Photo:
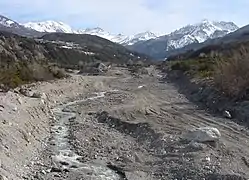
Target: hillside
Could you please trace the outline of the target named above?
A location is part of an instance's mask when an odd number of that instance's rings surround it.
[[[223,58],[230,58],[234,56],[243,54],[248,52],[249,50],[249,37],[246,33],[244,34],[238,34],[234,33],[236,34],[231,34],[222,38],[214,40],[211,42],[207,42],[200,45],[202,46],[198,46],[187,49],[187,47],[186,46],[185,51],[178,51],[178,53],[176,53],[168,57],[167,61],[175,60],[196,59],[206,57],[216,58],[214,57]]]
[[[166,61],[162,63],[163,68],[167,67],[173,71],[176,71],[184,73],[184,75],[190,78],[194,78],[199,79],[202,83],[206,84],[206,82],[209,86],[214,88],[227,97],[233,98],[233,100],[244,100],[249,98],[248,87],[249,83],[248,79],[249,75],[248,56],[249,58],[249,41],[245,37],[246,34],[239,34],[235,33],[223,38],[228,41],[221,42],[214,44],[204,46],[196,50],[191,50],[186,52],[171,56]],[[244,39],[239,39],[244,35]],[[234,39],[228,37],[236,37]]]
[[[56,77],[61,77],[62,75],[58,68],[50,64],[54,64],[60,67],[73,68],[78,68],[80,62],[86,65],[90,63],[99,62],[104,62],[118,64],[124,64],[131,60],[133,61],[144,60],[148,60],[147,57],[129,51],[122,46],[96,36],[86,35],[55,34],[50,34],[45,36],[41,39],[36,40],[19,36],[11,33],[4,32],[0,32],[0,51],[1,49],[0,57],[1,61],[0,74],[0,83],[7,85],[9,87],[14,87],[24,83],[35,81],[46,80],[52,79]]]
[[[136,61],[137,60],[146,61],[149,59],[148,56],[142,55],[138,53],[128,50],[122,46],[100,37],[84,34],[76,34],[56,33],[52,33],[50,34],[44,35],[41,39],[51,42],[65,42],[74,44],[76,46],[80,47],[80,49],[83,53],[83,55],[88,54],[88,56],[87,57],[93,59],[105,62],[120,63],[124,63],[129,61],[130,60]],[[71,49],[70,47],[64,46],[61,48],[66,49]],[[76,50],[78,49],[77,47]]]
[[[3,88],[15,87],[21,84],[24,84],[28,82],[47,80],[63,77],[63,75],[58,68],[53,67],[49,65],[51,59],[47,52],[51,50],[47,48],[47,47],[31,39],[23,37],[13,34],[5,32],[0,32],[0,58],[1,62],[0,67],[0,84],[4,84],[0,87]]]

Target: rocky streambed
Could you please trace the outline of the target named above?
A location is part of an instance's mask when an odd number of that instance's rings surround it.
[[[71,88],[66,82],[62,87],[71,89],[58,95],[56,101],[65,102],[50,109],[52,116],[50,121],[50,137],[45,143],[45,149],[40,149],[42,153],[30,162],[34,165],[28,176],[22,176],[23,179],[50,180],[84,180],[105,179],[154,180],[188,179],[195,180],[205,179],[209,180],[224,179],[236,180],[249,178],[249,142],[249,132],[247,128],[235,123],[230,120],[212,115],[191,102],[171,84],[160,80],[160,75],[150,76],[145,75],[135,78],[124,71],[121,76],[111,77],[88,77],[89,83],[84,82],[84,76],[81,81],[73,82]],[[31,144],[27,144],[28,153],[32,153],[32,137],[30,139]],[[54,86],[57,92],[61,90],[61,82]],[[46,123],[41,122],[35,129],[39,128]],[[5,161],[3,168],[7,169]],[[118,89],[118,91],[111,91],[111,89]],[[69,100],[73,98],[79,100]],[[77,82],[76,89],[74,85]],[[73,94],[76,90],[77,94]]]

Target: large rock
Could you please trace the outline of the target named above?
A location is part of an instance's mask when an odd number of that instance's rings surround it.
[[[32,96],[33,98],[37,98],[46,99],[47,97],[45,93],[35,92],[34,92]]]
[[[194,129],[189,131],[189,132],[185,134],[184,139],[188,140],[186,141],[191,141],[204,143],[207,142],[216,142],[220,140],[221,135],[218,129],[217,128],[209,127],[202,127],[200,128]]]
[[[108,71],[108,67],[104,64],[102,63],[98,63],[97,66],[97,70],[98,68],[99,72],[104,72]]]
[[[33,92],[29,89],[23,88],[22,87],[19,91],[21,94],[27,97],[32,97],[33,96]]]

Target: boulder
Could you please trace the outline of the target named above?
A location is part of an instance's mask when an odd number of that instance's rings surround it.
[[[18,91],[23,95],[28,97],[32,97],[33,96],[33,92],[29,89],[22,88]]]
[[[108,71],[108,67],[104,64],[102,63],[98,63],[97,66],[97,70],[98,68],[99,72],[104,72]]]
[[[47,97],[45,93],[35,92],[34,92],[32,96],[33,98],[37,98],[46,99]]]
[[[218,142],[221,136],[221,135],[218,129],[217,128],[209,127],[203,127],[195,129],[189,131],[189,132],[185,134],[184,139],[191,142],[191,141],[203,143],[208,142]]]

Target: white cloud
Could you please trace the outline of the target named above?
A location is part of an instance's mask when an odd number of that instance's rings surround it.
[[[215,0],[193,0],[189,1],[183,0],[108,0],[46,0],[39,1],[23,0],[1,0],[0,5],[0,11],[18,20],[24,21],[31,20],[37,20],[54,19],[63,21],[73,26],[84,28],[87,26],[98,26],[110,31],[118,33],[119,32],[129,34],[149,30],[161,33],[167,33],[186,24],[194,23],[202,19],[207,18],[222,20],[221,18],[226,18],[223,20],[238,20],[240,24],[244,23],[240,19],[239,15],[230,14],[224,10],[231,8],[232,7],[224,7],[224,2],[227,6],[235,1],[228,1],[220,0],[220,2],[216,2]],[[241,5],[245,5],[246,0],[241,0]]]

